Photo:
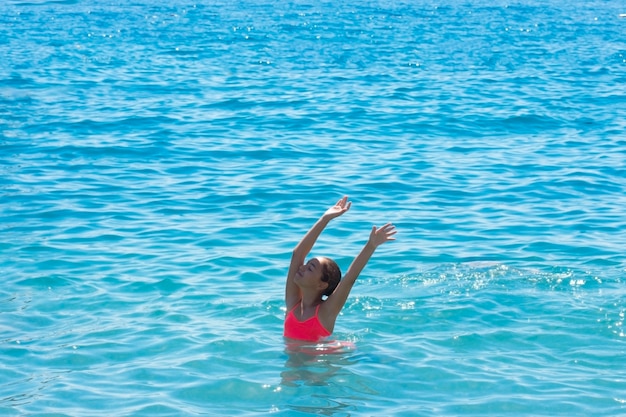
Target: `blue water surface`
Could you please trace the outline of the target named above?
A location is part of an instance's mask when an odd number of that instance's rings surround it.
[[[332,416],[613,416],[626,414],[626,287],[626,17],[626,3],[601,1],[308,1],[8,0],[0,3],[0,270],[0,415],[13,416],[327,415]],[[291,250],[316,219],[343,194],[352,198],[352,210],[329,225],[311,254],[333,256],[344,272],[367,239],[371,226],[391,221],[398,227],[397,240],[380,247],[362,274],[337,322],[333,338],[354,345],[335,353],[289,350],[282,337],[284,282]]]

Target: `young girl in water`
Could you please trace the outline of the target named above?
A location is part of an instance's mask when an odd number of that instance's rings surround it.
[[[347,212],[352,206],[345,195],[319,219],[296,246],[293,252],[287,278],[285,296],[287,313],[284,324],[284,336],[289,339],[316,342],[330,335],[333,331],[336,319],[344,305],[351,290],[358,276],[378,246],[390,240],[395,240],[395,227],[390,222],[379,228],[373,226],[368,241],[357,257],[353,261],[342,280],[339,266],[331,259],[324,257],[311,258],[305,265],[304,261],[320,234],[331,220]]]

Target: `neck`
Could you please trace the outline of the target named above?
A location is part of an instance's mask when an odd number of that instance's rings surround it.
[[[318,293],[312,294],[307,294],[303,293],[302,298],[300,304],[303,309],[314,308],[322,302],[321,298]]]

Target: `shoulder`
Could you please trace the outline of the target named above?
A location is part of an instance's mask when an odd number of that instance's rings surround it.
[[[332,303],[329,303],[327,299],[318,305],[317,310],[318,310],[317,314],[319,322],[323,325],[323,327],[332,333],[333,331],[336,320],[338,313],[334,312],[337,311],[332,307]]]

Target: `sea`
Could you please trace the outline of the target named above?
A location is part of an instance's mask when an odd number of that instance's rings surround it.
[[[626,416],[626,2],[614,0],[334,0],[1,0],[0,9],[0,416],[548,416]],[[292,250],[325,210],[346,194],[352,203],[350,211],[328,224],[309,256],[331,256],[345,272],[368,239],[371,228],[391,221],[397,228],[396,240],[379,247],[359,277],[328,341],[293,350],[283,338],[285,280]]]

